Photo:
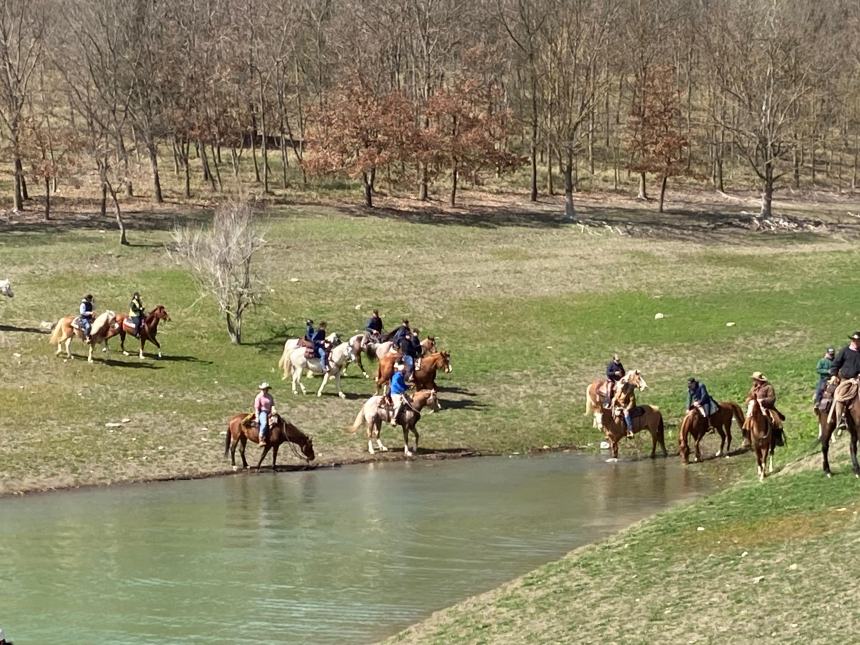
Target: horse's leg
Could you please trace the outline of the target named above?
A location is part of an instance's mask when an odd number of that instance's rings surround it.
[[[320,387],[317,393],[317,397],[321,397],[324,389],[329,380],[330,376],[330,372],[324,372],[322,382]]]
[[[376,421],[376,445],[377,449],[383,452],[387,452],[388,448],[381,442],[381,437],[380,437],[382,425],[382,419]]]
[[[415,425],[413,425],[411,429],[413,434],[414,434],[415,440],[415,455],[419,454],[419,434]]]
[[[89,344],[88,342],[88,363],[92,363],[94,362],[92,357],[93,349],[93,345],[91,341]]]
[[[727,423],[724,426],[724,430],[726,434],[726,447],[724,453],[725,457],[729,457],[731,448],[732,438],[731,428],[732,424],[732,419],[730,415]]]
[[[362,358],[361,356],[363,352],[360,350],[355,354],[356,358],[356,362],[363,375],[366,380],[370,377],[363,366]]]
[[[154,337],[147,339],[157,347],[157,357],[162,359],[162,355],[161,348],[160,344],[155,337]]]
[[[249,466],[246,460],[245,451],[246,451],[247,437],[243,435],[240,439],[240,454],[242,461],[244,469],[248,469]]]
[[[408,443],[408,432],[407,425],[405,422],[402,426],[404,443],[404,453],[407,458],[413,456],[413,453],[410,451]]]
[[[279,446],[281,444],[274,444],[272,447],[272,453],[273,457],[272,470],[273,472],[277,472],[277,458]]]
[[[650,458],[654,459],[656,457],[657,433],[656,429],[651,429],[649,426],[649,432],[651,436],[652,442],[652,452],[651,450]]]
[[[120,337],[121,351],[124,356],[130,356],[124,345],[126,334],[124,330],[124,323],[120,325],[119,335]]]
[[[823,472],[828,478],[832,477],[829,461],[829,448],[832,432],[832,428],[826,422],[822,424],[819,416],[819,435],[821,443],[822,463]]]
[[[341,388],[341,373],[339,369],[335,373],[335,378],[337,394],[341,399],[345,399],[346,397]]]
[[[715,428],[720,437],[721,442],[720,447],[714,456],[718,457],[724,454],[725,442],[726,440],[725,433],[721,426],[715,424]]]
[[[143,337],[143,334],[142,330],[139,336],[139,359],[142,360],[144,359],[145,355],[144,353],[145,341]]]
[[[700,443],[704,437],[704,434],[696,437],[694,446],[695,450],[696,460],[697,463],[701,463],[703,460],[701,453]]]
[[[236,470],[235,457],[236,449],[239,443],[239,439],[235,437],[231,437],[230,449],[231,463],[233,469]]]
[[[271,447],[271,445],[267,444],[265,446],[257,464],[256,469],[259,472],[262,463],[264,459],[269,451]]]
[[[850,435],[850,454],[854,473],[856,477],[860,477],[860,464],[858,464],[857,452],[858,436],[858,429],[851,415],[851,411],[849,409],[847,423]]]
[[[72,338],[72,336],[70,336],[66,339],[65,344],[65,348],[66,354],[68,359],[73,359],[73,357],[70,351],[70,346]]]

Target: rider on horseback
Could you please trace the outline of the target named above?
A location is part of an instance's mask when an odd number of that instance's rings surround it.
[[[399,347],[402,339],[406,336],[411,334],[411,330],[408,319],[403,318],[401,324],[395,331],[391,339],[394,344],[394,346]]]
[[[379,314],[378,309],[372,309],[372,315],[368,320],[365,329],[365,333],[366,339],[377,341],[381,335],[384,329],[383,322]]]
[[[134,326],[134,330],[133,335],[137,338],[140,334],[140,330],[145,317],[145,312],[139,292],[135,291],[130,302],[129,309],[129,318]]]
[[[406,366],[405,380],[410,380],[414,374],[415,368],[415,346],[414,346],[411,334],[407,333],[397,342],[397,347],[401,354],[401,361]]]
[[[408,389],[405,374],[406,364],[398,361],[394,366],[395,370],[390,382],[389,389],[389,394],[393,407],[390,423],[394,427],[397,423],[397,418],[406,398],[406,393]]]
[[[606,397],[604,403],[604,408],[609,408],[613,399],[617,382],[625,376],[626,372],[616,352],[606,369],[607,386]]]
[[[818,382],[816,386],[814,398],[814,406],[817,407],[821,400],[830,377],[830,373],[835,353],[834,347],[828,347],[824,356],[819,360],[816,366],[816,372],[818,375]]]
[[[79,320],[86,342],[90,342],[90,336],[94,314],[94,300],[92,294],[87,294],[81,301],[79,309]]]
[[[688,381],[687,406],[688,411],[695,409],[708,421],[708,427],[711,427],[711,415],[718,410],[716,403],[709,394],[705,385],[699,382],[694,378],[690,377]]]
[[[269,392],[270,386],[267,382],[262,382],[258,388],[260,391],[257,395],[254,401],[254,410],[258,423],[259,443],[261,447],[265,445],[266,435],[269,428],[269,422],[274,404],[273,398]]]
[[[763,373],[756,370],[751,376],[753,384],[746,398],[747,408],[743,430],[750,430],[750,420],[757,405],[762,413],[770,422],[776,434],[776,445],[785,445],[782,436],[782,422],[785,418],[775,406],[776,398],[775,390]]]
[[[328,358],[328,343],[326,340],[326,321],[321,321],[316,331],[312,333],[311,341],[314,345],[317,355],[320,359],[322,369],[325,374],[329,371]],[[309,330],[312,331],[312,321],[309,321]]]
[[[856,378],[860,373],[860,331],[855,331],[850,338],[851,343],[840,351],[830,368],[830,372],[831,376],[838,376],[843,380]]]
[[[315,332],[313,325],[313,320],[307,318],[306,323],[306,327],[305,340],[309,342],[313,342],[313,339]]]

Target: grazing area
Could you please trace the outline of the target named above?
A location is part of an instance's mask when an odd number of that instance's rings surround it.
[[[455,210],[359,212],[324,206],[270,206],[262,215],[267,243],[259,259],[268,282],[267,298],[246,316],[243,345],[231,344],[214,302],[200,296],[188,272],[169,262],[164,250],[175,215],[141,220],[134,246],[118,248],[102,230],[72,222],[43,230],[5,229],[2,242],[3,271],[15,286],[15,298],[6,301],[0,322],[0,368],[6,376],[0,390],[4,413],[0,426],[0,493],[117,482],[203,475],[226,471],[222,439],[228,416],[250,409],[259,381],[272,381],[277,410],[313,439],[319,464],[366,459],[366,438],[345,432],[375,385],[352,365],[343,379],[344,401],[330,388],[320,397],[292,395],[277,366],[285,338],[302,334],[305,318],[324,319],[345,338],[362,328],[372,306],[379,307],[389,329],[404,315],[450,353],[453,372],[438,374],[442,411],[422,418],[421,454],[517,452],[567,446],[595,449],[601,437],[583,413],[585,389],[616,350],[628,367],[640,369],[650,385],[638,400],[662,408],[670,453],[675,453],[687,375],[699,375],[718,399],[741,402],[754,369],[768,373],[788,417],[789,452],[807,448],[818,433],[809,406],[816,357],[826,345],[840,343],[857,319],[857,304],[835,296],[853,285],[853,217],[858,205],[835,198],[812,205],[785,202],[784,211],[828,224],[830,235],[754,233],[740,227],[715,225],[713,213],[700,208],[658,217],[615,198],[618,207],[583,199],[584,225],[562,225],[557,203],[530,211],[511,206],[477,214]],[[95,364],[87,365],[85,346],[73,340],[74,361],[55,356],[47,331],[57,319],[75,311],[82,294],[94,293],[96,311],[121,311],[137,289],[149,309],[163,304],[171,318],[158,327],[163,359],[148,353],[144,359],[119,353],[119,338],[111,338],[111,354],[95,351]],[[621,440],[621,460],[651,450],[647,434]],[[743,217],[737,204],[716,204],[726,222]],[[384,426],[382,438],[397,444],[396,429]]]

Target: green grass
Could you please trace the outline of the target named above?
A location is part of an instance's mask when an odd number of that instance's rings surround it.
[[[781,237],[766,236],[737,245],[589,236],[577,228],[415,223],[371,216],[347,216],[331,207],[271,208],[262,223],[270,244],[258,259],[272,288],[264,304],[248,314],[243,346],[231,346],[212,300],[200,297],[188,272],[169,263],[162,248],[167,231],[130,229],[134,247],[119,248],[111,231],[78,230],[5,234],[0,252],[18,295],[2,311],[0,369],[9,376],[0,387],[0,406],[19,412],[0,421],[0,492],[221,471],[224,467],[220,435],[227,415],[250,405],[258,381],[274,381],[276,402],[298,426],[314,435],[322,461],[351,460],[363,456],[363,439],[343,433],[373,386],[353,369],[343,385],[351,400],[293,396],[277,377],[276,364],[285,336],[300,333],[304,318],[325,319],[344,336],[362,327],[370,308],[378,305],[390,326],[404,314],[452,352],[454,373],[442,377],[444,412],[422,420],[424,448],[461,448],[490,452],[521,451],[543,446],[592,446],[600,439],[583,413],[585,386],[601,372],[611,351],[620,351],[627,367],[642,369],[651,387],[641,400],[664,408],[673,446],[688,374],[699,374],[720,398],[742,399],[755,368],[770,374],[789,420],[792,451],[806,445],[817,433],[807,412],[817,354],[856,326],[857,304],[832,295],[851,290],[852,244],[828,241],[825,255],[818,237],[785,249]],[[82,293],[94,292],[98,308],[125,309],[131,291],[141,289],[146,305],[165,304],[173,319],[160,333],[166,357],[160,361],[111,354],[111,363],[56,359],[45,335],[25,331],[74,310]],[[622,446],[628,456],[647,446],[643,438]],[[132,419],[119,430],[104,427],[123,418]]]

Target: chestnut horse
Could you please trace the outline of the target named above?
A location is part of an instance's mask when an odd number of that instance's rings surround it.
[[[747,420],[747,428],[749,429],[751,446],[755,453],[757,465],[757,472],[760,482],[769,474],[773,472],[773,457],[776,445],[776,435],[772,421],[762,412],[761,405],[757,403],[752,406],[752,414]]]
[[[633,430],[634,434],[646,429],[650,432],[652,440],[652,450],[650,455],[651,459],[656,456],[656,448],[658,441],[661,446],[664,458],[667,454],[664,436],[664,423],[662,415],[658,407],[647,405],[636,407],[632,412]],[[610,445],[611,455],[610,461],[617,461],[618,455],[618,446],[620,439],[626,436],[626,426],[623,416],[603,408],[600,413],[600,425]]]
[[[305,459],[308,464],[315,459],[312,438],[302,432],[294,425],[275,413],[272,417],[268,434],[265,439],[265,446],[255,469],[259,470],[263,461],[271,448],[272,452],[272,470],[277,471],[277,456],[280,445],[285,442],[298,445],[302,455],[294,449],[296,455]],[[228,431],[226,435],[225,456],[230,453],[232,466],[236,470],[235,457],[236,448],[240,445],[240,454],[244,468],[248,468],[245,456],[245,448],[248,440],[259,444],[259,432],[256,421],[251,414],[235,414],[228,420]]]
[[[422,357],[420,367],[414,371],[412,379],[416,390],[438,390],[435,380],[437,371],[441,369],[450,374],[452,370],[449,351],[441,351]],[[380,394],[380,389],[385,390],[394,372],[394,363],[403,356],[399,353],[385,355],[379,362],[376,379],[376,393]]]
[[[593,414],[593,427],[600,429],[601,413],[609,385],[609,381],[605,378],[599,378],[590,383],[586,390],[586,404],[585,415]],[[645,390],[647,385],[639,370],[634,370],[629,372],[622,377],[616,385],[613,397],[616,397],[622,385],[628,382],[641,390]]]
[[[715,430],[719,434],[721,441],[720,447],[715,456],[728,455],[732,441],[731,426],[733,417],[741,428],[744,424],[743,411],[737,403],[729,402],[717,403],[718,409],[710,418],[710,428],[708,422],[697,409],[688,411],[681,423],[679,434],[679,453],[683,462],[688,464],[690,451],[688,443],[688,434],[695,442],[694,446],[697,463],[702,461],[700,442],[708,432]]]
[[[140,331],[138,338],[140,342],[139,355],[140,360],[144,358],[144,345],[148,341],[155,345],[158,351],[157,357],[162,359],[161,347],[156,337],[159,321],[170,322],[170,316],[163,305],[159,305],[150,311],[141,324]],[[117,326],[108,333],[108,338],[118,335],[120,336],[121,350],[124,356],[129,355],[124,346],[126,335],[134,335],[134,325],[126,314],[118,314],[116,318]]]
[[[75,337],[88,345],[88,362],[93,363],[92,353],[95,343],[104,343],[103,353],[108,351],[107,339],[112,328],[116,327],[116,315],[113,311],[107,310],[93,320],[91,329],[90,340],[86,341],[82,330],[72,324],[79,317],[75,315],[69,315],[62,318],[57,322],[52,332],[49,343],[57,345],[57,355],[61,354],[64,342],[67,359],[73,359],[70,349],[71,340]]]
[[[354,433],[358,431],[363,423],[367,423],[368,452],[373,455],[378,450],[384,452],[389,450],[381,443],[380,434],[382,422],[390,422],[392,411],[385,397],[376,395],[369,398],[359,411],[349,432]],[[419,436],[416,427],[422,409],[429,407],[431,411],[437,411],[441,409],[436,392],[432,390],[420,390],[411,399],[411,405],[404,405],[401,409],[398,422],[403,431],[405,456],[409,457],[413,455],[408,443],[408,435],[410,431],[415,437],[415,450],[417,454]],[[376,450],[373,445],[374,439],[376,443]]]

